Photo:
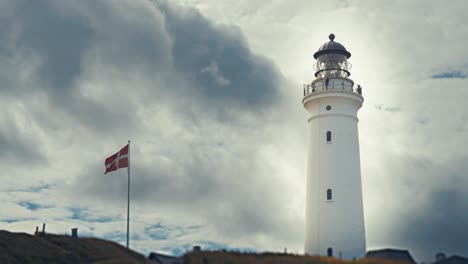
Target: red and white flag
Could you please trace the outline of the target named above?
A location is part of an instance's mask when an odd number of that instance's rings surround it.
[[[105,165],[106,169],[105,174],[109,172],[117,170],[121,168],[124,168],[129,166],[129,145],[127,145],[115,154],[109,157],[105,160]]]

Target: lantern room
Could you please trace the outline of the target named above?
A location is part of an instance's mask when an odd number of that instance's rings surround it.
[[[314,57],[317,61],[313,68],[316,70],[315,77],[320,78],[327,78],[337,77],[346,78],[350,76],[349,68],[351,70],[351,64],[346,60],[351,57],[351,53],[347,51],[345,47],[339,43],[334,41],[335,37],[335,34],[330,34],[329,37],[330,41],[322,45],[319,49],[314,55]]]

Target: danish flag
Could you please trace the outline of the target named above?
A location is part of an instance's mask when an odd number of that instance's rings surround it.
[[[105,160],[105,165],[106,169],[105,174],[109,172],[117,170],[121,168],[124,168],[129,166],[129,145],[124,146],[120,151],[109,157]]]

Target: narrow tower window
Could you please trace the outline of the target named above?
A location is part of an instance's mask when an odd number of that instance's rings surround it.
[[[327,191],[327,201],[331,201],[332,199],[332,191],[333,190],[329,189]]]
[[[331,131],[327,131],[326,136],[326,140],[327,142],[331,142],[332,140],[332,135]]]
[[[332,257],[333,255],[333,250],[330,246],[327,250],[327,255],[328,257]]]

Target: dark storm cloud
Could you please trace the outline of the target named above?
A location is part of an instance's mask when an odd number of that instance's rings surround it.
[[[191,108],[204,109],[215,114],[221,120],[228,118],[227,113],[233,118],[232,111],[259,110],[277,99],[280,76],[274,66],[265,59],[252,53],[238,29],[214,25],[194,9],[173,7],[165,1],[111,4],[102,2],[28,1],[20,0],[8,4],[10,12],[2,15],[2,21],[0,58],[3,58],[1,80],[4,93],[20,96],[43,96],[51,108],[48,114],[59,112],[68,120],[76,121],[78,126],[84,125],[99,133],[111,128],[124,130],[128,127],[138,128],[136,113],[139,104],[160,103],[169,100],[187,101]],[[82,81],[91,78],[101,78],[100,86],[105,88],[102,96],[108,97],[109,104],[104,104],[91,98],[83,93]],[[126,88],[112,87],[114,79],[128,83]],[[32,114],[38,119],[43,119],[44,111],[33,109]],[[131,79],[134,73],[145,77],[142,81]],[[119,107],[113,106],[114,96],[118,97]],[[48,121],[39,125],[48,126]],[[178,99],[183,94],[186,98]]]
[[[277,88],[281,79],[273,64],[261,57],[251,53],[247,43],[238,28],[232,27],[217,27],[198,12],[192,9],[182,10],[170,6],[165,2],[159,5],[165,17],[166,27],[174,42],[171,52],[173,56],[175,68],[182,76],[186,76],[192,86],[188,89],[197,89],[197,93],[206,96],[205,100],[215,104],[228,102],[232,104],[250,108],[259,108],[273,102],[278,96]]]
[[[85,18],[81,18],[73,14],[60,13],[53,1],[30,1],[21,0],[2,4],[10,7],[9,14],[3,14],[0,40],[3,44],[0,55],[3,74],[2,79],[2,92],[24,96],[34,96],[36,92],[45,92],[48,98],[61,106],[65,105],[69,107],[75,94],[73,81],[77,79],[81,71],[81,62],[83,55],[92,42],[94,31]],[[24,71],[29,71],[26,80],[22,76]]]
[[[28,167],[46,161],[45,157],[42,154],[38,143],[29,136],[24,134],[24,131],[16,125],[14,119],[5,115],[4,121],[0,119],[0,157],[2,161],[6,161],[10,163],[19,164],[24,167]]]
[[[448,250],[452,253],[467,254],[466,247],[467,243],[465,234],[468,234],[468,203],[467,205],[468,196],[465,190],[459,188],[455,187],[447,187],[434,190],[428,198],[427,203],[418,214],[409,219],[408,224],[403,231],[403,240],[412,245],[415,251],[424,251],[429,254]]]
[[[10,26],[16,24],[19,28],[19,34],[14,41],[16,50],[29,50],[33,51],[35,56],[41,57],[41,65],[36,73],[38,79],[43,81],[36,87],[29,87],[33,89],[52,89],[48,94],[61,100],[70,95],[73,80],[79,76],[81,69],[81,60],[86,50],[92,41],[95,32],[84,17],[79,17],[73,14],[69,15],[59,12],[53,1],[21,1],[16,1],[15,9],[11,19]]]
[[[409,248],[417,257],[426,256],[434,256],[438,251],[443,253],[468,255],[466,237],[468,230],[468,194],[466,190],[468,183],[468,165],[465,159],[461,158],[444,163],[416,160],[410,161],[404,164],[413,164],[413,166],[403,168],[403,184],[410,194],[410,206],[403,206],[399,214],[398,221],[391,229],[396,243]],[[427,261],[431,259],[419,259]]]
[[[265,123],[256,121],[263,118],[272,122],[279,121],[280,85],[284,85],[284,79],[274,65],[266,58],[253,54],[239,29],[216,24],[203,17],[196,9],[177,6],[168,1],[142,1],[117,2],[71,1],[9,2],[9,11],[1,15],[5,26],[0,28],[1,47],[0,52],[0,81],[2,94],[24,105],[25,114],[48,139],[64,149],[73,148],[73,142],[83,142],[75,152],[82,153],[99,152],[104,157],[121,137],[134,139],[136,147],[132,148],[132,176],[132,198],[133,205],[159,209],[161,214],[173,211],[186,212],[187,221],[201,222],[216,230],[221,237],[280,236],[289,238],[298,234],[282,227],[289,226],[285,213],[272,218],[270,214],[278,209],[277,204],[286,204],[285,197],[275,195],[271,190],[281,189],[270,179],[273,168],[258,156],[256,145],[267,135]],[[79,220],[94,223],[114,221],[114,218],[93,217],[94,212],[86,208],[97,207],[96,201],[102,202],[106,206],[121,198],[127,188],[125,179],[116,175],[104,175],[102,162],[87,167],[88,157],[84,153],[82,162],[73,165],[84,169],[67,186],[73,205],[66,205],[71,214],[62,221]],[[10,136],[4,141],[26,147],[22,151],[33,151],[36,143],[23,136],[14,142]],[[40,211],[42,203],[27,202],[19,205],[30,210]],[[137,146],[149,142],[144,154]],[[54,181],[44,181],[56,190]],[[17,148],[15,159],[22,154]]]
[[[79,91],[78,82],[82,74],[83,58],[95,41],[96,31],[86,18],[77,12],[61,10],[61,3],[56,1],[21,1],[9,2],[10,12],[2,17],[4,23],[0,31],[1,41],[3,45],[0,53],[2,74],[0,80],[2,84],[2,93],[16,96],[27,103],[35,98],[42,98],[45,105],[30,106],[30,113],[38,121],[51,118],[51,115],[61,114],[67,120],[61,120],[66,124],[69,119],[80,122],[74,126],[85,124],[92,128],[98,129],[115,126],[116,122],[112,122],[115,118],[115,113],[96,103],[84,97]],[[48,122],[39,122],[38,124],[51,132]],[[43,109],[50,109],[49,113]],[[125,116],[125,112],[118,115]]]
[[[265,124],[259,123],[255,120],[272,113],[279,100],[279,86],[285,81],[272,63],[266,59],[251,52],[245,39],[237,28],[216,25],[205,18],[195,9],[176,6],[164,1],[148,2],[131,2],[126,7],[116,2],[83,2],[92,19],[87,23],[83,12],[74,12],[64,23],[78,23],[80,36],[69,36],[68,31],[64,36],[71,38],[83,38],[75,47],[79,56],[66,58],[78,66],[69,68],[60,79],[49,78],[42,83],[52,83],[52,88],[43,90],[52,94],[54,89],[65,89],[60,92],[64,102],[55,103],[51,108],[66,111],[72,119],[104,129],[110,121],[126,125],[122,130],[133,134],[144,133],[137,111],[143,111],[153,106],[168,112],[171,123],[163,125],[157,120],[148,126],[155,131],[155,153],[145,162],[135,161],[132,171],[132,191],[132,200],[137,203],[186,212],[210,223],[221,232],[232,234],[271,234],[275,229],[282,233],[291,233],[281,227],[286,225],[287,216],[270,217],[271,212],[277,210],[276,205],[284,202],[278,197],[271,194],[272,183],[267,172],[270,168],[256,157],[256,150],[251,148],[258,140],[253,135],[262,137]],[[78,192],[79,197],[113,202],[126,192],[126,181],[115,175],[103,175],[103,164],[85,169],[70,187]],[[107,77],[111,68],[111,76],[127,84],[134,80],[129,76],[137,75],[139,81],[126,88],[113,87],[113,82],[105,77],[100,79],[105,94],[116,94],[121,105],[112,103],[112,98],[103,105],[89,101],[79,94],[79,80],[89,73],[90,69],[95,69]],[[43,72],[55,71],[59,75],[62,55],[49,62],[57,64],[38,71]],[[158,133],[175,127],[178,133],[164,137]],[[45,12],[56,12],[48,4]],[[133,148],[132,155],[139,155],[138,148]],[[126,108],[121,111],[112,111],[122,105]],[[244,127],[235,126],[240,119]],[[139,139],[140,145],[148,139]],[[101,5],[108,5],[109,12]],[[239,143],[241,136],[245,141]]]

